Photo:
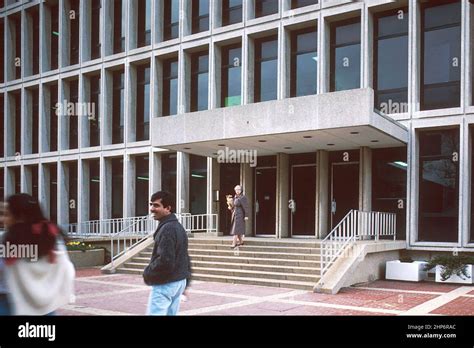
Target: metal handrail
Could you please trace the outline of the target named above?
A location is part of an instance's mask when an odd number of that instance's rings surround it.
[[[351,246],[358,240],[363,238],[379,240],[380,236],[393,236],[394,241],[396,238],[396,213],[374,212],[369,212],[354,210],[350,210],[346,215],[321,242],[321,252],[320,256],[321,262],[321,280],[326,273],[331,265]]]

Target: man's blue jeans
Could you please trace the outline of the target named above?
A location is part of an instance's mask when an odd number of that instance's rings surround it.
[[[181,296],[185,289],[186,285],[186,279],[178,281],[160,285],[153,285],[149,298],[147,311],[147,315],[167,315],[172,316],[177,314],[179,310]]]

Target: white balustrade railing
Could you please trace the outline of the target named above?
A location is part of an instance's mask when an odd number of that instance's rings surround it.
[[[351,210],[332,230],[321,243],[321,279],[325,274],[333,263],[341,256],[358,240],[369,240],[373,239],[377,241],[382,237],[393,237],[394,241],[396,238],[396,213],[374,212],[368,212]]]

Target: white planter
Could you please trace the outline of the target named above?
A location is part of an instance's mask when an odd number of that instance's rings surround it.
[[[436,282],[445,283],[455,283],[470,284],[474,284],[473,277],[473,265],[467,265],[466,268],[466,272],[469,277],[470,278],[464,279],[456,275],[453,275],[450,277],[445,281],[442,280],[441,277],[443,266],[437,265],[436,268]],[[465,278],[464,275],[463,278]]]
[[[416,282],[427,279],[427,271],[424,271],[424,267],[428,263],[423,261],[406,262],[402,262],[398,260],[393,261],[386,261],[386,279],[393,280],[412,281],[416,281]]]

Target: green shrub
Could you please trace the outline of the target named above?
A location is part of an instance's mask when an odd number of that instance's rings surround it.
[[[456,275],[462,279],[467,279],[471,277],[467,273],[467,264],[474,264],[474,257],[468,256],[441,255],[435,257],[429,261],[425,267],[425,271],[429,271],[438,265],[442,266],[441,274],[441,278],[444,282],[453,275]]]

